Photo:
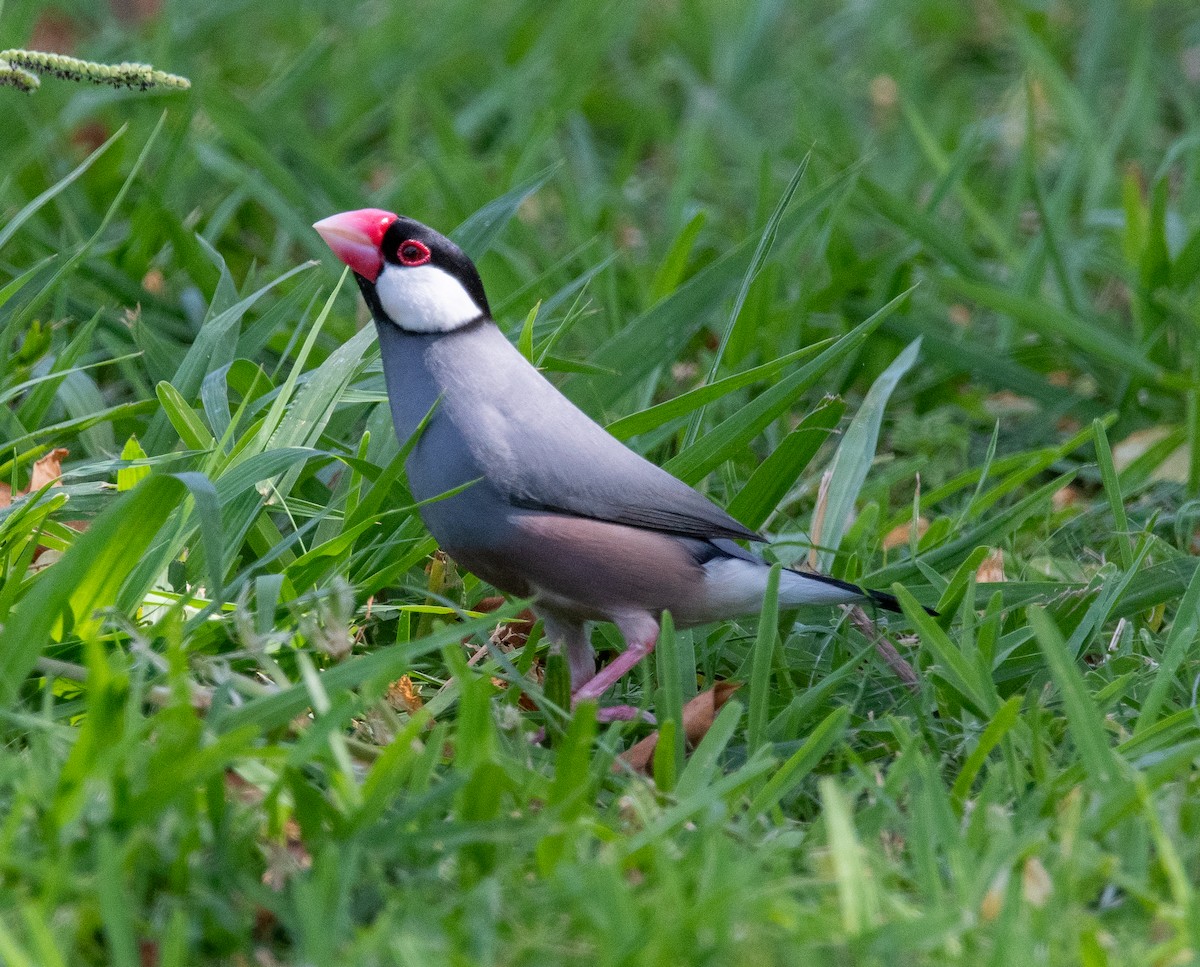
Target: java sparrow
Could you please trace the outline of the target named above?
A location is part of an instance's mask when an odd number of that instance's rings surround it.
[[[403,444],[429,416],[406,461],[412,496],[423,502],[463,487],[451,496],[421,505],[420,514],[432,536],[457,563],[505,593],[532,599],[548,640],[567,653],[574,701],[597,699],[656,646],[661,613],[669,610],[678,626],[697,625],[761,610],[770,566],[734,542],[763,540],[704,496],[624,446],[562,395],[511,343],[493,321],[482,282],[474,264],[452,241],[421,223],[377,208],[335,214],[313,225],[338,258],[352,269],[378,331],[387,390],[397,435]],[[780,606],[874,601],[887,610],[899,611],[895,598],[823,575],[783,569],[779,589]],[[627,649],[598,673],[589,636],[589,622],[612,621],[625,639]]]

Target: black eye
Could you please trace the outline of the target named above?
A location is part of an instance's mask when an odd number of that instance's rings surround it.
[[[427,263],[431,257],[430,249],[419,241],[411,239],[401,243],[397,252],[398,258],[403,265],[410,266],[417,266]]]

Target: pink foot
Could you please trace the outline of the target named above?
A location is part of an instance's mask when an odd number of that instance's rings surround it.
[[[626,640],[626,649],[615,659],[603,668],[598,673],[575,689],[572,698],[573,704],[584,700],[597,700],[613,685],[623,677],[643,659],[652,652],[656,644],[659,630],[657,621],[648,612],[638,612],[617,621],[618,626]]]
[[[618,721],[635,721],[639,720],[651,725],[657,725],[655,717],[651,713],[630,705],[616,705],[598,708],[596,713],[597,723],[608,723]]]

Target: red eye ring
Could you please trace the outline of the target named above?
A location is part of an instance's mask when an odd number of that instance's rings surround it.
[[[397,256],[402,265],[409,266],[418,266],[428,263],[431,258],[431,253],[429,248],[421,242],[414,239],[402,241],[397,250]]]

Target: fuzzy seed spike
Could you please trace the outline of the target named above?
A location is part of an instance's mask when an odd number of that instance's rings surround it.
[[[30,94],[40,86],[40,79],[34,74],[21,68],[8,65],[0,61],[0,86],[9,86]]]
[[[18,70],[29,77],[36,73],[53,76],[58,79],[143,90],[158,89],[187,90],[191,85],[187,78],[157,70],[146,64],[126,62],[114,65],[107,65],[49,52],[10,49],[0,53],[0,69]],[[37,86],[36,81],[31,87],[9,79],[2,81],[29,91]]]

